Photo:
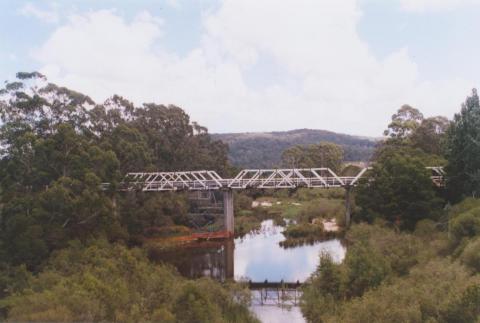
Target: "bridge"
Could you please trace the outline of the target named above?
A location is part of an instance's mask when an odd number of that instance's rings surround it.
[[[136,191],[153,192],[176,191],[202,191],[223,190],[223,201],[225,229],[228,235],[233,235],[234,229],[233,191],[251,189],[271,189],[312,188],[342,188],[346,189],[345,200],[345,207],[346,211],[345,218],[347,226],[350,222],[350,192],[353,187],[357,186],[362,178],[368,179],[367,174],[371,167],[361,168],[355,176],[339,176],[329,168],[252,169],[241,170],[234,178],[223,178],[216,172],[212,170],[165,172],[132,172],[127,174],[119,186],[118,191]],[[442,167],[427,167],[431,172],[432,182],[439,187],[444,186],[444,171]],[[108,189],[109,183],[102,184],[104,189]]]

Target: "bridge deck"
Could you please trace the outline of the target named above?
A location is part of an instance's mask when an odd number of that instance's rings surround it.
[[[301,187],[314,188],[326,188],[347,187],[356,186],[362,178],[368,178],[367,172],[370,168],[367,167],[360,170],[356,176],[339,176],[329,168],[289,169],[250,169],[242,170],[236,177],[229,179],[225,179],[221,177],[214,171],[205,170],[199,171],[157,172],[142,172],[128,173],[120,185],[119,190],[124,191],[138,190],[147,191],[179,191],[183,190],[194,191],[228,189],[244,189],[255,188],[264,189],[295,188]],[[443,186],[444,180],[444,173],[442,167],[426,167],[432,172],[431,177],[434,184],[438,186]],[[109,183],[103,184],[104,189],[108,189]]]

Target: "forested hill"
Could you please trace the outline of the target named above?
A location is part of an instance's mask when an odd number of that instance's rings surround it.
[[[274,167],[279,166],[282,152],[286,149],[296,145],[303,145],[316,144],[322,141],[332,142],[342,146],[345,151],[345,161],[366,161],[371,157],[376,143],[376,139],[347,135],[323,130],[301,129],[283,132],[234,133],[215,134],[211,135],[214,139],[223,141],[230,146],[229,157],[231,161],[235,166],[249,168]]]

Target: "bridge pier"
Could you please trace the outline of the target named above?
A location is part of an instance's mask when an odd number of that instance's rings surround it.
[[[352,186],[348,185],[346,186],[345,187],[345,227],[349,228],[348,227],[350,226],[351,218],[351,199],[350,195],[352,188]]]
[[[229,189],[223,191],[223,198],[224,220],[224,227],[228,234],[233,237],[234,235],[234,213],[233,194],[233,190]]]

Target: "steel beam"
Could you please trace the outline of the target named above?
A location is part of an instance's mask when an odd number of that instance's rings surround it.
[[[173,191],[184,190],[193,191],[208,190],[231,189],[243,189],[260,188],[265,189],[296,188],[300,187],[317,188],[353,187],[358,185],[360,179],[368,176],[367,171],[372,168],[367,167],[360,170],[356,176],[340,176],[328,168],[279,169],[247,169],[240,171],[234,178],[228,179],[221,178],[215,171],[208,170],[194,171],[164,172],[146,172],[128,173],[124,179],[120,186],[120,191],[140,190],[148,192],[161,191]],[[438,186],[444,186],[445,173],[442,167],[426,167],[433,172],[431,178],[434,184]],[[103,189],[108,189],[109,185],[107,182],[101,185]]]

